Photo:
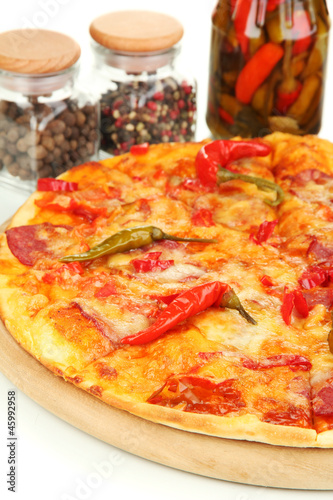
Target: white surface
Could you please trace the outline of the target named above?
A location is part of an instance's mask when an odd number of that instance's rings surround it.
[[[17,500],[79,500],[83,499],[100,500],[108,499],[123,500],[130,498],[150,500],[188,500],[200,500],[208,497],[212,500],[327,500],[332,498],[332,492],[319,492],[271,489],[236,484],[202,477],[174,470],[142,459],[116,449],[74,428],[46,411],[16,389],[17,409],[17,490],[15,494],[7,490],[8,455],[7,440],[7,391],[15,389],[10,381],[0,374],[0,498],[5,500],[13,498]],[[185,32],[182,47],[182,62],[197,79],[199,88],[198,97],[198,120],[197,139],[201,140],[210,134],[205,122],[210,34],[210,16],[216,0],[123,0],[119,3],[112,0],[28,0],[11,0],[3,5],[0,21],[0,31],[18,28],[37,27],[61,31],[73,36],[82,46],[82,64],[85,70],[90,61],[88,27],[91,20],[98,15],[113,10],[136,8],[161,11],[175,16],[184,24]],[[333,105],[333,37],[330,38],[331,54],[327,81],[324,120],[320,136],[333,141],[332,119]],[[27,195],[0,186],[0,223],[8,219],[25,200]],[[278,474],[280,464],[267,464]],[[333,0],[327,0],[332,13]]]

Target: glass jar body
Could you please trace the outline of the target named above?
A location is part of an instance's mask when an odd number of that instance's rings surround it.
[[[2,169],[0,173],[0,181],[30,191],[36,188],[37,179],[43,177],[55,177],[76,165],[98,158],[99,140],[99,105],[98,100],[79,89],[76,83],[76,70],[72,69],[49,75],[22,75],[0,72],[0,165]]]
[[[319,132],[321,124],[330,22],[325,0],[220,0],[212,17],[212,31],[207,123],[213,135],[218,138],[227,138],[238,135],[245,137],[263,136],[274,131],[288,132],[300,135]]]
[[[177,51],[173,48],[163,52],[134,54],[124,53],[117,53],[93,43],[93,51],[95,58],[95,72],[98,76],[98,82],[97,86],[99,90],[101,115],[100,120],[101,144],[102,154],[117,155],[128,152],[132,145],[146,143],[154,144],[172,142],[184,142],[194,140],[196,121],[196,84],[193,78],[183,75],[176,69],[175,62]]]

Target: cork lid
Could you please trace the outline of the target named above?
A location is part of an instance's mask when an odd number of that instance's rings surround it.
[[[183,28],[180,22],[176,19],[172,17],[161,13],[146,11],[135,10],[133,11],[121,11],[108,13],[97,18],[90,24],[90,34],[95,41],[106,48],[126,52],[149,52],[158,51],[170,48],[178,42],[183,36]]]
[[[66,69],[70,67],[79,59],[81,51],[79,46],[71,37],[54,31],[34,29],[23,30],[8,31],[0,34],[0,69],[12,72],[26,74],[46,74],[58,72]]]

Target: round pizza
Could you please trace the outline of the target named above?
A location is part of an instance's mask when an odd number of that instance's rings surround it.
[[[331,312],[333,305],[333,144],[313,136],[300,137],[276,133],[262,139],[205,141],[201,143],[170,144],[133,146],[130,153],[99,162],[91,162],[73,168],[56,179],[39,179],[37,190],[17,212],[0,240],[0,313],[4,325],[21,346],[55,374],[109,404],[149,420],[196,433],[296,447],[333,447],[333,340]]]

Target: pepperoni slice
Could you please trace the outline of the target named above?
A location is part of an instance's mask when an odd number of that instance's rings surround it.
[[[313,239],[309,246],[307,250],[307,255],[311,254],[312,253],[317,259],[321,260],[325,260],[331,258],[333,255],[333,248],[331,247],[327,247],[323,244],[318,241],[316,237],[313,237]]]
[[[264,370],[278,367],[282,367],[287,366],[293,371],[301,370],[302,371],[309,371],[312,366],[309,360],[303,356],[290,354],[290,355],[284,354],[286,355],[279,355],[271,356],[260,361],[257,361],[249,359],[244,359],[243,363],[242,363],[244,367],[253,370]]]
[[[304,186],[311,181],[317,184],[322,185],[328,182],[333,180],[333,177],[324,172],[317,169],[306,169],[293,176],[286,176],[291,179],[293,184],[296,184],[300,186]]]
[[[315,289],[307,290],[303,290],[302,293],[305,299],[310,310],[316,305],[320,304],[324,305],[329,310],[333,304],[333,288],[317,288]]]
[[[241,391],[237,389],[235,379],[228,379],[219,383],[211,379],[203,377],[186,375],[188,376],[169,378],[163,386],[148,398],[147,403],[173,408],[178,405],[182,405],[185,412],[224,415],[231,412],[238,412],[247,405],[242,397]]]
[[[203,208],[201,208],[194,213],[191,218],[192,222],[194,226],[199,226],[210,227],[215,226],[215,224],[213,220],[213,216],[211,211],[207,209]]]
[[[275,410],[273,409],[263,414],[262,420],[271,424],[280,425],[293,426],[305,428],[311,428],[311,419],[309,413],[305,409],[290,405],[289,408],[284,411]]]
[[[56,226],[49,223],[43,223],[41,224],[15,227],[7,230],[6,233],[8,246],[13,255],[23,264],[27,266],[33,266],[39,258],[41,254],[50,256],[54,254],[49,244],[50,242],[57,232],[57,229],[61,228],[68,231],[71,230],[71,226],[60,225]]]
[[[326,385],[319,390],[315,397],[313,401],[313,411],[316,416],[322,416],[329,417],[333,416],[333,378],[331,378],[326,381]]]

